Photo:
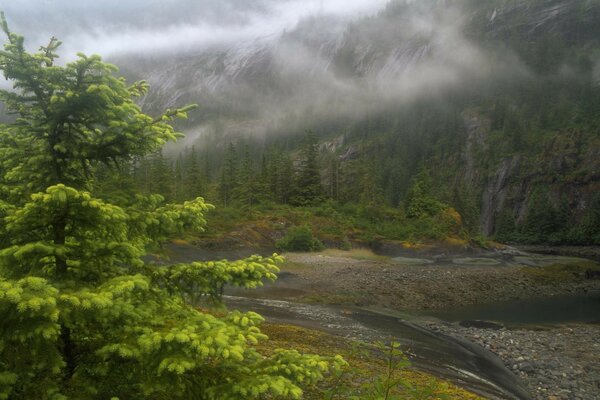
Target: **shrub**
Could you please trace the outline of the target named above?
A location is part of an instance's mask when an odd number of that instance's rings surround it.
[[[344,238],[340,245],[340,249],[346,251],[348,251],[352,249],[352,245],[350,241],[346,238]]]
[[[278,250],[291,251],[318,251],[324,249],[324,245],[319,240],[313,236],[311,227],[307,225],[297,226],[290,228],[286,235],[281,240],[277,241],[276,246]]]

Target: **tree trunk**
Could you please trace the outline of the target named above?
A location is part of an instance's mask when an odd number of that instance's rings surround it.
[[[53,224],[54,238],[54,245],[64,245],[66,240],[66,223],[63,221],[58,221]],[[65,257],[56,255],[55,257],[56,267],[56,271],[58,275],[64,275],[67,271],[67,265]]]
[[[71,337],[71,331],[69,327],[62,326],[61,331],[61,338],[63,345],[62,353],[64,361],[66,363],[64,380],[65,382],[71,379],[75,372],[76,365],[74,344]]]

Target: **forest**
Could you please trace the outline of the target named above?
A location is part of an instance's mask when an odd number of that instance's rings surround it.
[[[463,12],[473,15],[461,28],[458,47],[476,44],[486,59],[468,65],[469,83],[422,89],[407,103],[402,97],[402,90],[412,93],[410,87],[399,87],[400,94],[377,93],[358,109],[349,105],[349,115],[344,115],[344,101],[363,101],[356,93],[335,95],[326,101],[318,88],[306,94],[310,103],[287,107],[284,92],[304,90],[292,82],[282,82],[278,66],[261,52],[247,56],[259,66],[244,66],[230,85],[252,88],[253,101],[244,91],[231,93],[229,87],[206,98],[210,102],[180,126],[187,130],[203,129],[201,135],[130,165],[125,174],[138,184],[138,189],[180,199],[199,194],[222,207],[270,208],[273,204],[300,207],[328,204],[339,212],[360,219],[386,221],[391,213],[402,224],[415,226],[414,232],[375,233],[383,237],[400,240],[426,240],[451,234],[445,226],[435,233],[408,213],[414,191],[461,214],[462,238],[491,238],[501,242],[587,245],[598,243],[599,209],[597,159],[600,99],[597,66],[598,43],[597,6],[594,2],[550,4],[565,10],[533,29],[547,3],[522,1],[510,6],[501,1],[482,3],[462,1]],[[415,6],[393,1],[377,14],[354,24],[342,37],[342,45],[330,56],[335,78],[349,85],[369,77],[357,65],[376,62],[381,54],[374,50],[359,58],[361,47],[386,49],[392,39],[409,43],[400,48],[408,58],[416,51],[435,51],[412,42],[402,31],[389,32],[383,28],[402,20],[407,15],[426,13],[444,28],[443,7],[434,1]],[[280,46],[297,46],[304,51],[312,50],[310,30],[321,29],[317,20],[283,36]],[[254,116],[250,110],[234,108],[280,95],[277,99],[286,106],[284,111],[273,108],[271,117]],[[175,81],[157,92],[172,89],[204,99],[203,95],[182,87],[187,67],[170,70]],[[276,119],[263,128],[267,133],[246,132],[242,121],[253,118]],[[160,103],[151,92],[142,103],[150,111]],[[413,61],[422,68],[431,68],[429,59]],[[421,41],[431,40],[426,34],[416,33]],[[242,97],[228,104],[229,94]],[[389,95],[396,100],[384,102]],[[395,78],[402,82],[402,73]]]
[[[600,3],[596,0],[457,0],[320,2],[211,2],[171,8],[158,2],[85,6],[27,0],[1,13],[0,95],[0,399],[203,399],[423,400],[428,399],[591,399],[598,395],[600,368],[597,351],[600,261]],[[57,26],[55,10],[68,10],[73,26]],[[38,33],[63,32],[65,43],[52,34],[37,48]],[[87,30],[91,17],[108,25]]]

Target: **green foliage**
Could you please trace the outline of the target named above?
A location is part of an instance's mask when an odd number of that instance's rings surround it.
[[[523,272],[531,278],[543,284],[549,285],[560,284],[566,282],[581,280],[585,274],[586,271],[598,268],[598,264],[592,261],[587,261],[583,260],[578,262],[576,261],[565,263],[557,263],[542,267],[523,267]]]
[[[561,227],[558,224],[557,211],[554,205],[550,200],[547,191],[537,188],[530,198],[528,210],[522,229],[523,234],[529,237],[529,242],[543,242],[547,241],[550,235],[559,231]]]
[[[323,199],[324,193],[321,181],[320,170],[317,159],[319,150],[317,139],[313,132],[309,131],[306,135],[304,144],[301,150],[300,166],[295,178],[293,193],[289,203],[296,205],[312,205],[317,203]]]
[[[347,365],[336,373],[333,386],[323,391],[323,399],[328,400],[344,399],[357,400],[424,400],[433,399],[440,400],[450,398],[443,392],[446,388],[433,380],[425,384],[416,384],[402,375],[401,372],[409,368],[411,364],[401,348],[400,343],[394,342],[388,343],[378,342],[371,346],[361,343],[356,343],[351,353],[351,358],[362,357],[383,357],[386,365],[383,373],[372,376],[357,388],[343,383],[345,376],[352,373],[352,365]]]
[[[499,238],[507,235],[509,240],[587,243],[597,242],[597,236],[587,222],[590,193],[595,190],[595,150],[598,146],[598,127],[600,123],[600,87],[593,63],[598,57],[598,27],[595,18],[598,1],[569,2],[555,22],[538,24],[537,17],[546,5],[545,1],[462,1],[469,17],[462,32],[487,53],[490,67],[469,85],[458,85],[433,96],[425,95],[404,104],[387,108],[369,107],[365,117],[330,119],[326,122],[304,113],[289,115],[278,134],[261,138],[235,138],[233,151],[221,142],[208,140],[209,150],[201,161],[216,173],[208,177],[199,195],[227,206],[243,206],[257,202],[306,206],[317,205],[325,195],[342,205],[353,203],[363,207],[361,219],[381,220],[382,209],[402,205],[409,218],[424,218],[419,224],[429,235],[440,236],[433,225],[441,203],[454,208],[461,215],[464,229],[475,236],[480,228],[481,200],[488,189],[492,199],[504,199],[496,217],[503,218],[505,213],[517,216],[516,226],[524,223],[522,216],[532,193],[526,189],[536,185],[550,187],[552,196],[566,194],[573,210],[563,230],[539,236],[531,224],[525,233],[520,225],[495,235]],[[371,28],[380,22],[400,21],[405,12],[414,12],[417,3],[393,2],[379,16],[357,23],[354,30],[360,41],[382,43],[381,30]],[[313,129],[321,146],[307,146],[303,141],[305,128]],[[339,54],[350,63],[355,49],[349,44]],[[244,168],[244,145],[248,145],[253,168]],[[514,68],[506,68],[506,53],[519,56]],[[429,182],[420,182],[417,175],[425,165],[430,175]],[[407,237],[411,234],[389,226],[382,230],[393,232],[395,237]],[[317,174],[326,190],[321,196],[314,196],[319,190]],[[575,207],[574,185],[580,187],[579,204]],[[180,187],[187,168],[183,162],[183,172],[177,175]],[[492,184],[500,177],[507,184],[501,188]],[[551,199],[560,214],[559,198]],[[512,164],[508,175],[499,173]],[[420,231],[410,226],[405,231]],[[495,9],[497,17],[489,21]],[[556,141],[555,149],[547,145]],[[562,143],[561,136],[570,139]],[[503,195],[495,196],[498,189]]]
[[[117,69],[113,65],[102,62],[99,56],[86,56],[80,53],[78,59],[62,67],[54,65],[57,47],[61,44],[54,38],[36,54],[25,52],[23,38],[9,31],[4,20],[3,29],[9,39],[0,55],[0,66],[6,79],[13,82],[16,91],[0,90],[0,100],[4,102],[9,113],[16,115],[16,122],[1,129],[0,136],[0,150],[3,155],[0,168],[4,173],[3,190],[23,200],[26,193],[33,193],[55,184],[61,183],[72,186],[87,187],[90,175],[98,163],[117,163],[136,155],[143,155],[156,150],[165,143],[180,136],[169,123],[175,118],[185,116],[193,107],[169,110],[159,118],[153,118],[143,113],[134,100],[146,93],[148,86],[142,81],[128,86],[123,79],[116,78],[113,74]]]
[[[243,209],[236,207],[219,208],[211,212],[208,221],[208,230],[200,236],[211,241],[226,236],[232,231],[247,232],[248,246],[256,245],[259,241],[262,246],[273,245],[264,238],[281,232],[284,226],[300,226],[307,225],[313,228],[305,231],[306,235],[315,236],[328,243],[339,243],[342,248],[352,248],[351,241],[357,241],[366,244],[377,242],[384,239],[401,241],[418,242],[430,240],[440,240],[457,239],[462,242],[472,238],[462,227],[459,214],[451,208],[447,208],[434,217],[424,217],[419,219],[409,218],[399,209],[381,206],[373,212],[367,212],[359,205],[350,203],[343,205],[330,201],[318,207],[296,207],[271,204],[265,204]],[[306,239],[306,244],[311,241]]]
[[[258,177],[253,167],[248,147],[246,145],[238,177],[238,184],[232,189],[232,196],[238,204],[245,206],[251,206],[258,203],[262,193]]]
[[[281,257],[254,257],[234,262],[223,261],[171,265],[155,268],[142,260],[147,248],[159,244],[171,235],[204,229],[204,213],[212,208],[201,197],[179,204],[166,204],[164,195],[144,195],[118,191],[101,198],[94,177],[106,173],[108,166],[127,165],[131,157],[144,157],[157,151],[165,142],[178,137],[169,123],[193,107],[184,107],[154,118],[142,113],[134,100],[148,89],[143,81],[128,87],[123,79],[114,77],[115,68],[97,57],[80,55],[77,61],[61,66],[53,65],[59,43],[56,38],[34,55],[25,51],[23,38],[10,32],[2,15],[2,26],[9,39],[0,55],[0,68],[14,85],[15,91],[0,91],[0,97],[17,119],[12,124],[0,126],[0,319],[0,399],[83,399],[114,398],[181,399],[300,398],[303,392],[300,385],[312,384],[343,365],[341,358],[305,355],[293,350],[278,350],[266,357],[254,345],[267,339],[258,328],[263,319],[255,313],[229,312],[215,315],[190,305],[204,298],[219,302],[224,285],[255,287],[274,278]],[[168,172],[168,164],[157,155],[154,171]]]
[[[412,218],[433,217],[447,207],[432,195],[431,183],[431,179],[426,171],[422,170],[414,179],[413,184],[407,194],[405,202],[405,208],[407,216]]]
[[[587,244],[600,244],[600,194],[597,193],[592,199],[591,203],[585,216],[580,227],[583,232],[583,237],[588,240]]]
[[[573,226],[569,222],[572,218],[573,211],[565,197],[556,207],[549,199],[548,193],[544,190],[538,189],[533,193],[529,203],[528,213],[522,225],[517,224],[514,217],[509,209],[502,211],[496,220],[496,227],[495,238],[502,242],[525,243],[548,243],[582,245],[594,245],[600,243],[600,196],[594,196],[580,219],[579,223]]]
[[[222,172],[220,187],[220,194],[224,207],[233,202],[233,192],[238,182],[238,167],[239,161],[234,143],[230,143],[228,147],[224,166]]]
[[[278,249],[286,251],[318,251],[324,248],[323,244],[316,238],[313,235],[311,227],[307,225],[296,226],[289,229],[285,237],[276,242],[276,246]]]

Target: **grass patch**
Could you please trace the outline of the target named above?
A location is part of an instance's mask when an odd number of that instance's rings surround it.
[[[462,245],[467,245],[469,238],[458,221],[448,222],[444,216],[436,217],[408,218],[402,210],[384,207],[376,214],[367,214],[359,207],[351,205],[338,205],[331,202],[319,207],[293,207],[285,205],[257,206],[252,208],[232,207],[220,207],[207,214],[207,229],[199,238],[216,239],[233,231],[239,231],[245,228],[255,229],[264,232],[278,232],[280,238],[293,227],[309,226],[317,239],[330,243],[337,243],[338,247],[349,248],[350,241],[356,240],[368,243],[384,239],[411,242],[447,240]]]
[[[302,263],[294,261],[290,261],[283,253],[285,260],[281,266],[279,267],[283,271],[304,271],[311,270],[315,268],[315,266],[310,264]]]
[[[522,271],[527,276],[538,282],[546,284],[553,284],[557,283],[575,281],[584,279],[584,275],[587,270],[594,269],[598,269],[599,264],[591,261],[580,261],[582,262],[562,263],[557,263],[542,267],[523,267]]]
[[[305,390],[305,399],[309,400],[336,399],[347,399],[348,395],[363,398],[372,398],[367,396],[363,397],[369,386],[388,373],[388,366],[384,353],[372,346],[364,346],[362,351],[356,351],[356,344],[348,340],[321,332],[293,326],[270,324],[262,325],[261,331],[269,336],[269,341],[262,343],[261,351],[267,354],[277,348],[294,348],[301,352],[333,356],[337,354],[342,355],[349,365],[347,369],[342,375],[330,378],[314,387],[310,387]],[[392,378],[403,382],[413,387],[413,390],[394,388],[392,392],[393,398],[410,399],[445,399],[478,400],[483,398],[464,390],[452,384],[418,371],[402,368],[394,371]],[[345,391],[332,395],[339,387],[343,387]]]
[[[350,250],[328,249],[322,252],[322,254],[328,256],[349,258],[357,260],[361,260],[376,261],[383,262],[390,261],[390,258],[386,256],[377,255],[370,250],[365,248],[354,248]]]

